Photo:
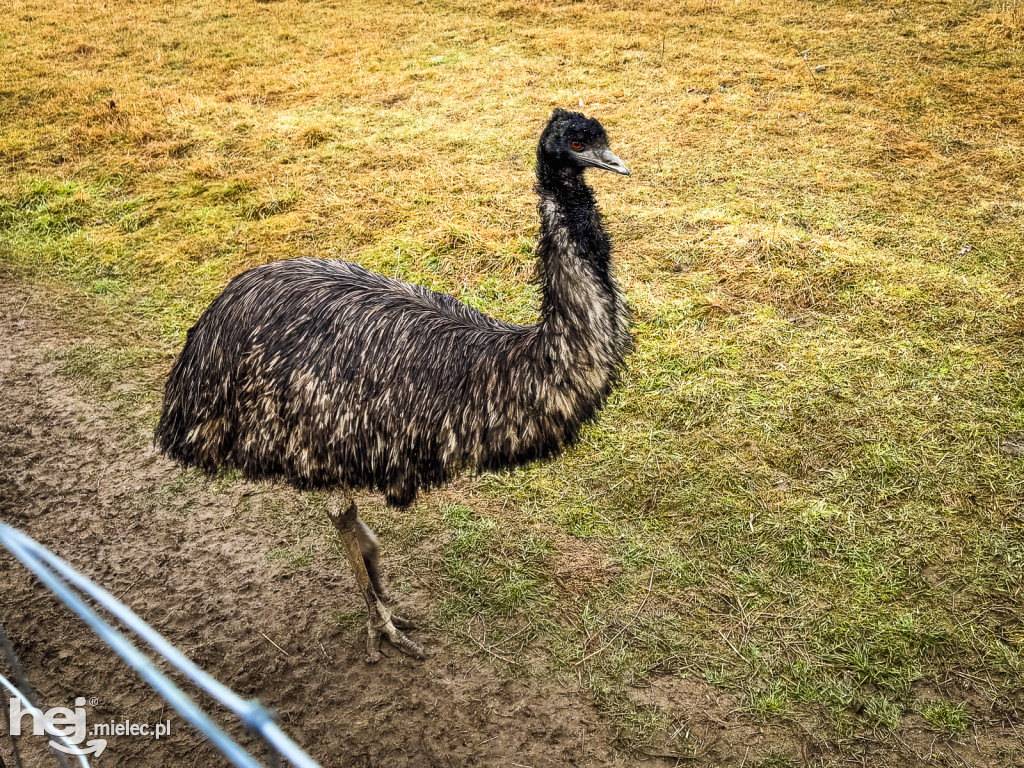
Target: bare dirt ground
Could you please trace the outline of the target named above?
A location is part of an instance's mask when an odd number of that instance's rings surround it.
[[[424,629],[415,634],[429,649],[430,659],[420,663],[396,655],[377,665],[366,665],[357,630],[329,620],[331,612],[361,610],[353,580],[343,565],[286,570],[267,565],[275,539],[260,513],[226,515],[250,488],[237,482],[224,492],[206,481],[191,483],[176,493],[156,493],[182,474],[143,440],[126,440],[108,404],[91,399],[57,372],[54,357],[69,340],[42,304],[15,285],[4,284],[0,297],[0,518],[30,534],[122,600],[207,671],[245,697],[256,697],[277,711],[284,730],[324,766],[550,766],[636,764],[610,747],[611,738],[590,703],[546,679],[508,680]],[[103,766],[210,766],[225,761],[6,553],[0,555],[0,615],[45,706],[70,706],[76,696],[95,697],[97,704],[86,706],[89,723],[124,720],[153,723],[171,719],[172,737],[162,740],[114,736],[96,764]],[[399,599],[406,614],[429,625],[430,600],[416,591]],[[32,748],[33,737],[22,738],[30,763],[55,764]],[[225,716],[224,726],[248,745],[256,743]],[[1,739],[0,756],[12,765],[9,739]]]

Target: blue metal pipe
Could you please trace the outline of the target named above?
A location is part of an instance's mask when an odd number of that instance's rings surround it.
[[[321,768],[308,755],[284,734],[274,721],[272,713],[255,700],[245,700],[200,669],[150,626],[105,590],[78,572],[63,560],[34,540],[11,526],[0,523],[0,542],[80,617],[189,722],[201,732],[234,764],[243,768],[261,768],[258,763],[204,714],[195,703],[155,667],[152,662],[69,589],[69,584],[95,600],[181,673],[238,716],[247,727],[259,733],[273,749],[297,768]]]

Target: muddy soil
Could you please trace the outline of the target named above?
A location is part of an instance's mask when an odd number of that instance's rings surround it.
[[[360,630],[329,617],[363,610],[352,578],[341,560],[297,569],[274,567],[267,556],[280,542],[264,515],[237,502],[253,488],[242,482],[222,487],[204,479],[175,485],[181,470],[154,452],[141,433],[129,439],[110,405],[58,374],[56,361],[75,329],[63,328],[43,300],[4,280],[0,289],[0,519],[27,532],[115,595],[208,672],[243,696],[257,698],[277,712],[283,729],[324,766],[596,766],[638,764],[611,747],[612,737],[585,696],[563,688],[541,674],[524,680],[505,679],[484,662],[425,629],[414,634],[431,654],[424,663],[395,655],[374,666],[365,663]],[[4,551],[0,555],[0,616],[45,707],[70,706],[76,697],[85,697],[88,722],[170,723],[171,736],[161,739],[114,735],[94,766],[216,766],[227,762]],[[429,628],[433,600],[414,589],[398,598],[404,614]],[[21,737],[26,766],[57,764],[40,750],[41,737]],[[227,731],[258,751],[259,745],[228,715],[217,713]],[[5,722],[0,731],[0,758],[14,766]],[[280,491],[285,509],[297,503],[296,496]]]

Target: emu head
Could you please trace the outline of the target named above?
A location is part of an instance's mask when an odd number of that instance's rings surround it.
[[[630,173],[622,161],[608,149],[607,135],[600,122],[593,118],[588,118],[581,113],[557,108],[553,113],[541,136],[537,153],[550,165],[579,169],[590,167],[606,170],[625,175]]]

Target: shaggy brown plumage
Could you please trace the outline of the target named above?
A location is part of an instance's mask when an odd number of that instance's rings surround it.
[[[556,110],[539,141],[537,171],[541,236],[538,246],[543,298],[540,323],[523,327],[488,317],[446,295],[373,273],[345,261],[305,258],[275,262],[248,271],[234,278],[192,329],[167,382],[163,411],[155,437],[161,449],[177,461],[209,471],[233,465],[249,479],[280,479],[299,489],[371,489],[382,492],[391,506],[409,505],[421,490],[443,483],[461,472],[506,468],[553,455],[576,439],[583,424],[593,419],[614,385],[631,344],[624,301],[610,271],[611,246],[582,169],[594,167],[629,173],[608,148],[603,127],[580,114]],[[335,520],[343,537],[360,534],[374,597],[381,593],[372,534],[358,527],[354,508],[344,524]]]
[[[541,323],[526,328],[491,318],[449,296],[370,272],[345,261],[305,258],[273,262],[236,276],[194,326],[166,384],[163,414],[156,433],[159,446],[174,459],[208,470],[234,465],[249,479],[279,478],[302,490],[341,488],[378,490],[395,506],[411,504],[420,490],[443,483],[462,471],[498,469],[548,457],[576,439],[582,425],[593,418],[614,384],[630,342],[622,297],[609,272],[610,246],[589,188],[583,183],[581,170],[547,157],[542,139],[538,167],[542,232],[537,254],[542,264],[543,300]],[[597,122],[574,114],[564,119],[599,144],[605,135]]]

